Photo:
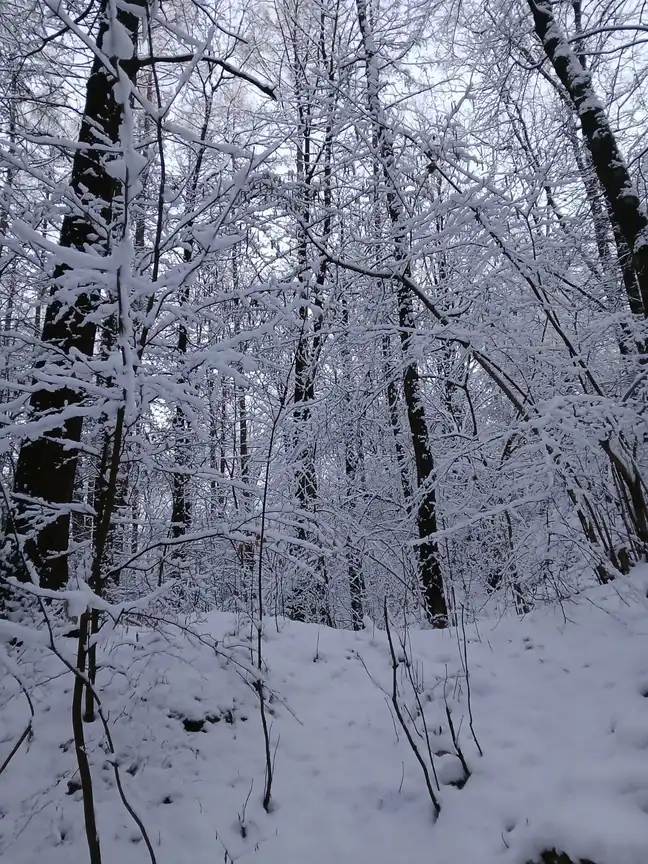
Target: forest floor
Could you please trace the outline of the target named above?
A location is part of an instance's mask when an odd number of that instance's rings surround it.
[[[458,631],[409,630],[406,638],[392,630],[399,664],[399,706],[426,763],[432,753],[440,787],[441,814],[435,821],[423,774],[393,711],[391,655],[385,633],[372,626],[359,633],[271,619],[266,622],[263,648],[274,778],[269,813],[263,810],[265,758],[258,694],[251,684],[256,661],[243,620],[214,613],[193,628],[206,635],[202,642],[168,626],[161,634],[134,627],[114,631],[103,640],[100,685],[125,793],[147,829],[158,864],[216,864],[235,861],[268,864],[526,864],[551,846],[596,864],[647,864],[648,844],[648,568],[640,568],[627,579],[518,619],[486,620]],[[34,703],[33,737],[23,745],[0,778],[0,858],[10,864],[85,864],[88,859],[69,708],[73,680],[56,658],[32,645],[23,648],[17,665]],[[120,801],[100,722],[86,725],[104,864],[139,864],[150,860],[139,830]],[[0,766],[30,719],[26,701],[12,675],[0,676]],[[446,703],[471,776],[461,789],[462,768],[448,731]],[[420,707],[431,744],[428,750]],[[219,654],[208,644],[216,637]]]

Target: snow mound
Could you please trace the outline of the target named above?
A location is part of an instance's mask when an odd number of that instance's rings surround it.
[[[421,864],[526,864],[551,847],[596,864],[646,864],[648,854],[648,569],[623,582],[524,618],[490,621],[440,632],[392,629],[399,711],[428,770],[441,811],[437,819],[422,771],[393,706],[393,657],[384,631],[369,627],[359,634],[273,619],[264,623],[262,679],[274,771],[271,806],[264,812],[265,750],[259,706],[256,634],[232,615],[214,614],[192,628],[200,639],[171,624],[154,630],[130,627],[115,632],[101,650],[100,688],[117,755],[108,753],[99,721],[86,726],[104,863],[136,864],[150,860],[141,834],[119,799],[112,762],[116,759],[126,796],[146,827],[159,864],[204,864],[253,860],[267,864]],[[25,741],[0,778],[0,856],[11,864],[81,864],[88,860],[69,709],[73,680],[55,657],[35,645],[7,649],[34,703],[33,737]],[[7,673],[0,682],[0,766],[6,759],[30,717],[16,678]]]

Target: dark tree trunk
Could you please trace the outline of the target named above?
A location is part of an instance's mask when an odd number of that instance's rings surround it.
[[[295,468],[295,498],[302,512],[297,535],[302,542],[310,539],[305,514],[314,512],[317,500],[318,482],[315,458],[316,448],[311,421],[318,364],[323,344],[322,315],[311,316],[311,306],[322,308],[322,300],[328,277],[328,262],[323,257],[315,273],[309,255],[310,249],[309,232],[312,209],[317,193],[321,194],[325,214],[322,223],[322,242],[327,243],[331,230],[331,174],[332,120],[329,113],[321,154],[314,154],[312,82],[306,79],[306,67],[300,56],[299,33],[297,27],[292,34],[293,59],[298,103],[299,133],[297,141],[296,168],[300,198],[297,205],[299,219],[297,261],[300,290],[300,334],[295,354],[293,403]],[[328,595],[328,576],[323,556],[307,552],[303,554],[313,574],[307,579],[298,577],[290,604],[292,618],[319,621],[329,626],[333,625]],[[333,103],[333,50],[328,58],[325,42],[326,17],[322,16],[317,58],[324,67],[331,87],[330,111]],[[323,155],[323,170],[319,183],[314,175],[320,155]]]
[[[310,170],[311,150],[310,109],[300,105],[301,140],[297,154],[297,170],[303,197],[300,210],[298,261],[301,301],[299,312],[301,331],[296,349],[294,365],[294,413],[297,449],[296,472],[296,496],[303,509],[310,509],[315,501],[317,490],[317,482],[314,459],[313,444],[309,431],[311,416],[311,406],[315,396],[315,363],[318,338],[316,333],[309,340],[308,284],[309,280],[307,228],[310,220],[312,190],[311,186],[312,178]]]
[[[106,429],[94,504],[96,514],[90,587],[98,596],[103,596],[106,588],[103,566],[110,545],[112,533],[112,520],[119,494],[119,472],[121,461],[124,431],[124,407],[120,406],[117,413],[114,430],[110,435]],[[94,719],[94,698],[92,688],[96,682],[97,666],[96,641],[92,640],[88,645],[88,679],[92,687],[86,688],[84,720],[90,722]],[[99,629],[99,611],[93,608],[89,614],[90,635],[95,636]]]
[[[65,410],[72,415],[39,438],[24,441],[19,452],[14,481],[14,494],[16,527],[25,540],[25,551],[36,567],[42,587],[53,589],[62,589],[68,581],[68,541],[70,518],[69,505],[72,500],[78,459],[77,445],[80,441],[83,420],[72,412],[83,401],[83,391],[70,385],[35,390],[30,400],[31,419],[55,416]],[[86,102],[78,142],[86,146],[75,150],[70,186],[75,197],[87,206],[87,212],[67,214],[63,221],[59,242],[60,247],[83,251],[92,249],[102,255],[107,253],[113,204],[120,191],[120,184],[106,169],[106,142],[118,144],[123,107],[115,99],[115,78],[95,56],[86,89]],[[42,332],[42,343],[52,348],[51,361],[40,361],[39,366],[60,365],[64,375],[67,358],[76,351],[89,357],[93,354],[97,323],[90,317],[98,302],[97,289],[91,283],[82,289],[71,306],[59,296],[69,267],[60,264],[55,271]],[[131,37],[133,45],[137,44],[138,16],[119,7],[116,17]],[[96,47],[102,50],[109,25],[108,4],[104,2]],[[124,63],[133,78],[136,65]],[[144,7],[148,0],[132,0],[134,5]],[[40,511],[35,519],[34,510]]]
[[[412,333],[415,327],[412,294],[404,279],[398,284],[397,299],[402,351],[405,364],[403,390],[416,466],[419,501],[416,518],[419,541],[417,545],[418,568],[425,612],[435,627],[447,626],[447,606],[444,593],[438,546],[434,536],[437,530],[435,489],[433,485],[434,465],[423,404],[418,367],[410,352]],[[363,43],[367,86],[367,105],[374,133],[375,158],[379,160],[386,190],[387,208],[393,231],[394,259],[403,277],[410,277],[407,250],[406,221],[394,176],[395,162],[393,140],[385,119],[380,96],[380,84],[376,50],[366,0],[356,0],[359,27]]]
[[[249,414],[245,386],[237,383],[234,387],[236,416],[238,433],[238,456],[241,486],[241,504],[239,508],[241,522],[245,530],[249,531],[249,521],[252,514],[252,491],[250,484]],[[252,610],[254,590],[253,580],[255,569],[255,543],[250,540],[240,543],[239,550],[244,595],[249,601]],[[242,322],[241,318],[240,293],[241,287],[240,283],[239,260],[240,250],[237,245],[233,250],[231,259],[232,269],[232,284],[234,296],[234,331],[236,335],[240,334]],[[245,345],[242,341],[238,347],[241,353],[245,353]],[[243,375],[243,368],[239,363],[238,372]]]
[[[171,531],[172,537],[177,538],[184,536],[189,527],[191,518],[191,504],[188,493],[188,424],[182,405],[176,404],[174,420],[175,457],[176,469],[172,476],[172,502]],[[181,320],[178,329],[177,349],[182,363],[187,353],[188,341],[188,334],[185,322]],[[181,308],[187,305],[189,298],[188,287],[182,289],[180,301]],[[185,262],[189,261],[192,253],[185,251]],[[176,552],[176,557],[182,557],[180,552]]]
[[[417,525],[419,540],[417,551],[424,603],[427,615],[436,626],[444,626],[447,622],[447,608],[444,591],[438,544],[434,537],[437,531],[436,496],[434,485],[434,461],[430,447],[429,434],[422,399],[420,378],[417,364],[411,360],[410,351],[411,334],[415,326],[411,295],[408,289],[401,285],[398,294],[398,306],[402,348],[405,361],[403,388],[415,460],[418,496]]]
[[[591,156],[592,164],[605,195],[611,213],[630,255],[637,280],[637,293],[629,293],[628,300],[631,312],[648,316],[648,215],[639,197],[605,112],[596,95],[590,73],[584,68],[556,22],[550,0],[527,0],[534,20],[535,31],[559,79],[567,92],[580,119],[584,138]]]
[[[409,475],[407,456],[403,444],[403,438],[399,410],[399,396],[390,360],[390,342],[389,335],[385,334],[382,339],[382,349],[386,381],[386,396],[389,421],[393,437],[404,502],[409,513],[412,499],[412,490]]]
[[[581,142],[577,135],[573,117],[569,117],[570,138],[577,166],[583,182],[592,219],[598,253],[604,274],[612,274],[614,267],[608,244],[608,233],[611,226],[617,253],[617,266],[621,277],[626,300],[633,314],[640,314],[645,310],[637,300],[640,296],[639,289],[631,255],[608,200],[602,200],[601,188],[592,165],[591,153],[587,148],[583,150]],[[632,351],[632,337],[625,324],[621,326],[619,349],[621,354],[626,355]],[[582,12],[580,0],[576,0],[572,4],[577,35],[582,34]],[[576,43],[578,59],[583,69],[587,71],[587,60],[582,39]],[[644,345],[638,344],[637,348],[640,352],[644,352]],[[566,103],[568,98],[560,91]],[[567,104],[568,112],[571,107]]]
[[[346,541],[346,548],[349,583],[352,629],[358,631],[364,628],[364,602],[365,584],[361,558],[356,545],[349,534]],[[352,491],[357,475],[357,463],[356,454],[347,453],[346,466],[348,488]]]
[[[352,409],[352,391],[351,387],[352,373],[351,357],[348,342],[349,314],[346,298],[343,294],[341,299],[342,311],[342,322],[345,334],[342,343],[342,372],[345,378],[344,389],[345,398],[344,447],[345,465],[348,529],[345,543],[349,584],[352,629],[358,631],[364,627],[364,596],[365,586],[362,563],[357,541],[352,536],[356,507],[355,503],[359,490],[359,468],[362,450],[359,429],[353,418]]]
[[[171,534],[175,539],[185,535],[189,529],[192,516],[191,501],[189,495],[189,428],[186,415],[180,403],[176,405],[174,420],[175,460],[177,469],[172,475],[172,499]],[[200,146],[190,177],[186,197],[186,208],[189,219],[187,226],[189,233],[183,253],[184,263],[188,266],[192,260],[194,248],[191,230],[193,226],[192,213],[195,205],[205,152],[205,142],[207,137],[212,110],[213,90],[210,98],[205,91],[205,104],[199,140]],[[177,350],[182,365],[188,352],[189,336],[185,318],[180,317],[177,339]],[[180,290],[179,303],[181,312],[187,307],[190,297],[189,286],[187,282]],[[181,546],[175,553],[176,558],[183,558]],[[182,375],[181,381],[185,380]]]

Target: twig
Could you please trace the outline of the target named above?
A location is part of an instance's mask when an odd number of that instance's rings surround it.
[[[97,705],[97,713],[101,721],[109,748],[110,748],[112,757],[111,762],[119,795],[123,805],[137,826],[141,834],[147,848],[151,862],[151,864],[157,864],[155,853],[147,831],[142,821],[126,797],[122,784],[118,765],[116,759],[116,753],[108,724],[100,705]]]
[[[260,80],[254,76],[220,58],[209,55],[198,56],[194,54],[188,53],[187,54],[140,58],[131,60],[123,61],[121,65],[125,67],[131,66],[137,68],[154,65],[159,63],[163,64],[186,63],[198,60],[210,64],[218,66],[233,77],[237,77],[256,87],[261,92],[277,102],[275,87]]]
[[[467,704],[469,720],[469,727],[474,741],[479,753],[480,757],[483,757],[483,752],[476,735],[474,728],[472,706],[470,676],[468,662],[467,641],[464,616],[465,608],[462,603],[461,610],[461,625],[462,631],[463,653],[462,660],[464,668],[467,696]]]
[[[384,603],[384,619],[390,652],[392,668],[392,690],[391,699],[395,714],[407,738],[409,745],[421,767],[428,793],[433,805],[436,819],[441,811],[441,807],[433,788],[428,767],[418,748],[409,728],[403,716],[398,699],[398,689],[397,672],[399,663],[396,655],[390,629],[387,607],[387,600],[385,596]]]
[[[450,708],[446,702],[446,715],[454,747],[457,755],[462,765],[465,775],[466,781],[471,775],[471,774],[460,746],[458,740],[453,723]]]
[[[32,731],[32,723],[31,719],[27,726],[18,740],[5,760],[0,767],[0,775],[3,773],[13,758],[23,742]]]
[[[441,789],[436,770],[429,732],[422,704],[419,693],[414,681],[410,663],[405,663],[408,675],[415,697],[418,709],[421,717],[423,728],[423,734],[420,735],[425,741],[431,767],[438,792]],[[406,654],[406,648],[403,640],[401,640],[401,647]]]
[[[279,408],[272,420],[264,476],[263,490],[259,537],[257,584],[258,617],[257,636],[258,667],[261,671],[262,663],[262,634],[264,610],[263,603],[263,562],[266,533],[267,507],[270,472],[275,438],[279,422],[288,398],[290,377],[295,360],[293,355],[284,384],[282,393],[279,400]]]
[[[5,661],[5,665],[8,671],[17,682],[21,690],[27,701],[30,713],[30,719],[27,726],[14,746],[0,767],[0,775],[4,772],[18,751],[20,747],[27,737],[31,736],[33,728],[33,720],[35,713],[33,702],[25,685],[21,679],[20,675],[13,671],[8,664],[11,661]],[[5,653],[4,648],[1,653]]]
[[[85,665],[85,636],[87,632],[89,612],[84,612],[81,617],[76,667],[61,654],[54,641],[54,633],[48,612],[42,597],[37,592],[35,595],[48,632],[49,640],[47,647],[75,677],[72,712],[73,730],[77,759],[84,797],[84,812],[86,807],[86,787],[84,783],[84,770],[88,769],[85,781],[89,782],[90,798],[89,805],[93,811],[87,814],[90,819],[86,824],[92,829],[93,824],[96,841],[96,849],[92,836],[88,834],[88,842],[92,864],[100,864],[101,860],[99,841],[94,820],[94,805],[92,799],[91,778],[85,745],[83,728],[82,703],[84,688],[88,689],[92,694],[111,754],[116,757],[116,753],[107,720],[103,711],[102,704],[95,688],[84,673]],[[151,864],[157,864],[156,856],[145,826],[127,799],[122,786],[118,766],[114,757],[112,762],[117,788],[123,805],[140,830],[148,851]],[[0,481],[0,489],[8,509],[10,523],[16,540],[18,551],[29,573],[29,564],[15,522],[4,485]],[[33,707],[27,693],[27,697],[33,714]],[[22,587],[8,583],[14,588]],[[33,593],[27,591],[28,586],[24,586],[26,593]]]
[[[253,685],[259,697],[260,710],[263,730],[265,751],[266,768],[264,793],[262,803],[264,810],[269,812],[274,771],[274,761],[271,753],[270,744],[270,738],[265,709],[265,703],[264,686],[262,681],[256,680]]]

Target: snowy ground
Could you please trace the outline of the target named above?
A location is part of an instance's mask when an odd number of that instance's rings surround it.
[[[159,864],[215,864],[232,860],[265,864],[420,864],[523,864],[551,846],[598,864],[647,864],[648,852],[648,568],[625,582],[520,620],[485,621],[466,632],[474,730],[484,755],[480,757],[470,729],[461,632],[409,631],[410,678],[403,663],[399,669],[400,704],[406,720],[422,731],[421,702],[440,784],[441,814],[436,822],[420,768],[391,709],[391,658],[385,634],[373,627],[359,634],[282,621],[267,621],[264,647],[275,769],[271,812],[263,811],[264,748],[257,694],[249,685],[250,652],[242,622],[218,613],[199,626],[202,632],[218,639],[225,656],[217,656],[207,643],[131,629],[114,636],[104,655],[100,682],[117,749],[126,794],[148,829]],[[35,704],[34,736],[0,777],[0,857],[9,864],[83,864],[88,861],[68,706],[72,683],[57,661],[25,648],[20,664]],[[111,766],[101,745],[100,723],[88,727],[104,863],[133,864],[150,860],[139,832],[119,800]],[[30,716],[11,675],[0,678],[0,766]],[[471,775],[463,789],[447,784],[461,776],[444,712],[447,701]],[[427,742],[413,733],[428,764]],[[186,731],[186,726],[206,718],[201,731]]]

